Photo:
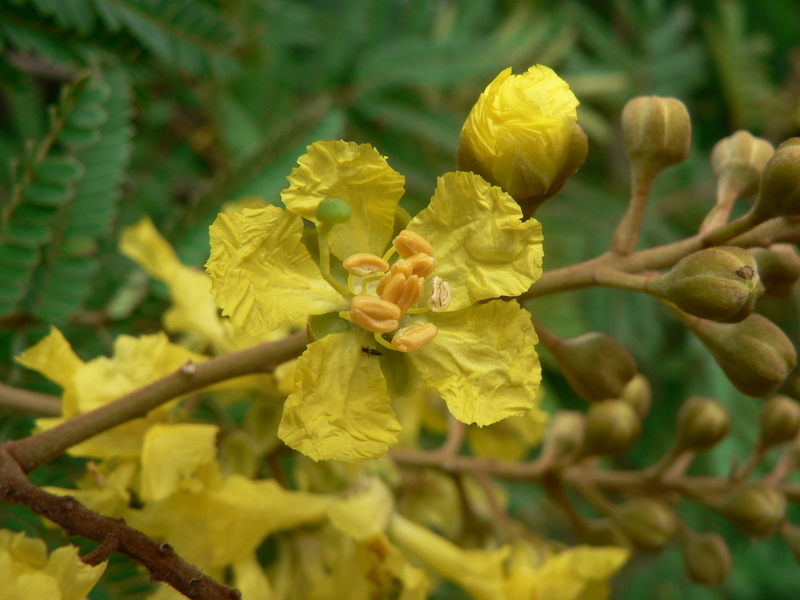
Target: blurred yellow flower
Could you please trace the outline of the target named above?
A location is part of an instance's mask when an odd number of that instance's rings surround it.
[[[537,339],[528,314],[515,301],[476,302],[523,292],[541,275],[542,239],[539,222],[522,222],[520,209],[506,193],[471,173],[449,173],[440,178],[430,205],[404,226],[399,203],[404,181],[371,146],[334,141],[313,143],[289,178],[290,187],[281,194],[286,210],[273,206],[254,206],[233,215],[220,215],[211,228],[211,256],[207,264],[214,295],[224,314],[251,335],[261,335],[291,320],[311,315],[310,327],[315,338],[297,364],[294,391],[286,400],[279,435],[286,443],[316,460],[372,458],[383,454],[396,440],[400,427],[388,398],[406,395],[413,386],[437,388],[458,420],[483,426],[533,408],[541,371],[534,347]],[[350,218],[333,222],[320,221],[320,206],[336,202]],[[316,230],[304,229],[303,218],[316,224]]]
[[[579,103],[565,82],[548,67],[536,64],[523,74],[513,75],[510,67],[501,72],[489,85],[481,95],[468,116],[461,131],[458,153],[458,166],[460,170],[477,173],[493,184],[498,185],[524,206],[527,216],[540,203],[558,192],[567,180],[585,160],[588,148],[586,135],[577,123],[577,107]]]
[[[28,537],[23,533],[0,529],[0,600],[83,600],[102,575],[106,566],[105,562],[95,566],[83,563],[78,556],[78,548],[71,546],[60,547],[48,555],[45,541]]]

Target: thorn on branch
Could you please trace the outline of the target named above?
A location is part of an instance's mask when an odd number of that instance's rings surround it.
[[[109,559],[110,555],[114,553],[119,548],[119,539],[113,535],[109,535],[101,544],[81,558],[82,562],[91,566],[96,566]]]

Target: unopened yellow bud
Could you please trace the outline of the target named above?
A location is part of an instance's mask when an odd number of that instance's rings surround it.
[[[426,323],[422,325],[415,324],[405,327],[397,331],[391,342],[396,349],[402,352],[410,352],[418,349],[427,344],[435,338],[439,331],[433,323]]]
[[[367,253],[357,253],[346,258],[343,262],[344,268],[350,273],[359,277],[364,277],[389,270],[389,264],[382,258],[376,255]]]
[[[760,279],[765,289],[765,296],[787,298],[793,296],[797,282],[800,277],[800,258],[792,244],[774,244],[768,248],[755,248],[750,251],[757,262]]]
[[[582,451],[583,455],[604,455],[613,456],[626,451],[637,441],[641,433],[641,423],[632,406],[621,400],[606,400],[601,402],[594,403],[589,407]]]
[[[545,434],[542,449],[542,455],[552,456],[557,461],[571,460],[577,456],[583,444],[586,422],[586,415],[580,411],[560,410],[552,417]]]
[[[652,498],[643,497],[633,499],[616,507],[612,517],[613,521],[619,526],[625,536],[639,549],[645,551],[654,551],[661,550],[673,537],[677,528],[677,521],[672,507],[666,503]]]
[[[691,579],[697,583],[705,585],[710,585],[722,582],[727,578],[730,572],[732,559],[729,547],[722,536],[715,532],[693,533],[682,543],[681,549],[684,567]]]
[[[368,295],[358,295],[353,298],[351,302],[350,317],[356,324],[369,331],[381,333],[387,333],[398,329],[401,310],[396,304]]]
[[[762,175],[758,196],[752,210],[752,215],[760,221],[779,216],[791,216],[800,215],[800,138],[791,138],[780,145],[765,166]]]
[[[652,390],[646,377],[639,373],[630,380],[630,381],[625,387],[622,394],[619,399],[624,401],[633,407],[640,420],[644,420],[648,413],[652,402]]]
[[[679,410],[677,417],[677,432],[676,445],[679,450],[703,451],[711,448],[721,441],[729,433],[731,426],[730,416],[726,407],[712,398],[693,396],[686,400]]]
[[[745,534],[756,537],[768,537],[772,535],[777,527],[784,518],[786,506],[786,498],[782,493],[774,488],[758,482],[750,482],[732,491],[723,501],[721,507],[723,515]]]
[[[433,257],[433,247],[422,235],[404,228],[392,242],[393,245],[402,258],[407,258],[418,253],[423,253],[429,256]]]
[[[634,359],[625,347],[609,335],[597,332],[591,332],[571,339],[561,340],[550,348],[551,352],[573,390],[582,398],[590,402],[600,401],[619,397],[627,384],[636,374],[638,369]]]
[[[557,193],[585,160],[588,149],[587,137],[576,121],[578,102],[568,85],[550,69],[537,64],[523,74],[513,75],[510,67],[500,73],[481,95],[466,120],[461,132],[457,156],[458,170],[475,172],[492,184],[499,186],[521,204],[526,215],[530,215],[540,203]]]
[[[433,278],[431,285],[431,294],[427,303],[428,307],[434,312],[445,312],[449,306],[452,298],[451,291],[448,283],[441,278],[437,276]]]
[[[756,137],[743,129],[730,136],[719,141],[712,150],[711,159],[712,170],[719,186],[724,186],[732,191],[738,197],[752,196],[757,193],[761,175],[765,165],[774,152],[774,147],[768,141]]]
[[[631,99],[625,106],[622,113],[622,135],[626,153],[634,170],[641,170],[654,175],[669,166],[681,163],[688,157],[691,143],[691,121],[685,105],[676,98],[652,96],[642,96]]]
[[[648,291],[671,302],[687,313],[700,318],[723,322],[739,322],[751,314],[756,300],[764,290],[760,282],[756,261],[750,253],[739,247],[713,247],[695,252],[681,259],[668,273],[648,284]]]
[[[743,393],[755,397],[762,397],[774,392],[795,366],[797,359],[796,351],[788,337],[775,325],[763,316],[754,313],[739,323],[723,324],[698,319],[687,324],[710,351],[731,382]]]
[[[761,443],[767,446],[779,445],[794,440],[800,432],[800,404],[788,396],[782,395],[775,395],[766,402],[762,408],[760,418],[760,435]]]

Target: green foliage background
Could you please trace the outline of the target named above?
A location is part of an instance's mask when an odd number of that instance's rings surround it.
[[[13,364],[12,357],[44,335],[50,322],[61,327],[84,360],[108,352],[114,336],[156,331],[169,297],[116,251],[118,231],[148,213],[187,263],[203,265],[208,249],[207,228],[223,202],[251,195],[277,203],[286,176],[307,144],[317,139],[344,139],[374,144],[407,179],[406,207],[414,213],[427,203],[437,176],[452,169],[461,123],[483,87],[505,66],[518,72],[538,62],[552,67],[567,80],[582,103],[578,114],[590,140],[590,156],[580,173],[538,215],[545,232],[546,269],[565,265],[603,252],[628,199],[627,169],[618,134],[618,116],[626,100],[640,94],[671,95],[687,103],[694,122],[692,158],[659,179],[641,244],[656,245],[694,233],[715,194],[707,156],[715,141],[743,127],[774,142],[800,133],[800,8],[795,0],[615,1],[381,0],[0,0],[0,379],[5,383],[53,392],[47,382]],[[593,290],[536,302],[531,308],[560,336],[595,330],[611,333],[628,346],[653,384],[656,402],[641,442],[620,464],[636,468],[653,462],[668,445],[677,406],[689,394],[713,395],[730,406],[736,432],[697,468],[719,474],[746,455],[753,441],[757,401],[738,395],[703,349],[668,312],[649,298],[608,290]],[[691,586],[683,575],[677,550],[636,558],[618,579],[615,597],[690,600],[791,598],[800,596],[800,579],[789,549],[780,540],[752,545],[720,520],[685,503],[683,515],[694,527],[725,530],[734,550],[735,571],[727,583],[711,590]],[[560,539],[574,541],[555,509],[536,502],[531,490],[515,486],[511,501],[518,517]],[[92,598],[139,598],[149,585],[125,559],[115,558],[105,582]],[[47,536],[54,544],[64,542],[23,510],[0,505],[0,524]],[[581,406],[545,355],[549,406]],[[792,300],[759,305],[798,341],[797,307]],[[36,473],[37,482],[65,484],[81,465],[64,457]],[[25,436],[33,421],[0,412],[0,436]],[[458,591],[444,588],[439,597],[457,597]]]

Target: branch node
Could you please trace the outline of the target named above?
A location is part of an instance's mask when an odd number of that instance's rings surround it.
[[[95,566],[109,559],[110,555],[118,549],[119,545],[119,539],[113,534],[106,537],[100,545],[99,545],[93,550],[81,558],[82,562],[91,566]]]
[[[194,376],[197,372],[197,366],[192,360],[188,360],[187,362],[180,367],[180,372],[188,376]]]

